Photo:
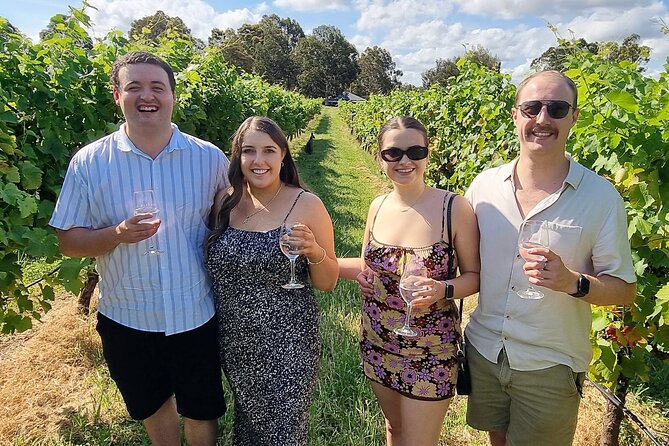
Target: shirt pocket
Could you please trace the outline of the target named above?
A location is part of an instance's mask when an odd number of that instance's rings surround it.
[[[583,228],[580,226],[568,225],[548,221],[547,225],[549,240],[549,249],[559,255],[565,265],[569,268],[577,267],[577,262],[580,256],[577,254],[583,251],[581,236]]]

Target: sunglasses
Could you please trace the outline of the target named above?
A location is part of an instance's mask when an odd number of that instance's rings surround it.
[[[534,118],[542,111],[544,104],[547,108],[547,111],[549,116],[554,119],[561,119],[568,115],[569,109],[574,107],[570,103],[560,100],[548,100],[544,101],[536,100],[532,100],[521,103],[516,107],[525,118]]]
[[[392,147],[385,149],[380,152],[380,155],[383,160],[387,162],[396,162],[400,161],[405,154],[410,160],[420,160],[426,158],[428,155],[428,148],[424,146],[416,145],[409,147],[405,150],[396,147]]]

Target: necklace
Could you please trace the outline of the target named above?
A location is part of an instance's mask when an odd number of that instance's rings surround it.
[[[404,213],[405,212],[410,211],[408,210],[413,209],[414,205],[416,205],[426,191],[427,187],[424,187],[424,188],[420,194],[418,196],[412,203],[407,206],[403,208],[398,208],[399,211]]]
[[[259,213],[264,210],[267,210],[267,208],[274,200],[277,197],[283,186],[283,183],[281,183],[280,186],[277,191],[274,195],[267,203],[268,204],[263,204],[257,198],[256,200],[261,203],[261,207],[250,214],[247,215],[242,222],[244,226],[251,218]],[[252,195],[249,190],[249,194],[251,197],[253,202],[253,195]]]

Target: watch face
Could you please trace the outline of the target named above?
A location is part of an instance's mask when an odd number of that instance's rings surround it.
[[[584,275],[580,274],[577,283],[577,292],[573,294],[570,294],[571,296],[576,297],[584,297],[589,292],[590,282]]]

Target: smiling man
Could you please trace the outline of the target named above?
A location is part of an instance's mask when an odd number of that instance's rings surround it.
[[[176,100],[174,74],[169,64],[149,53],[134,51],[114,62],[111,72],[114,98],[126,118],[119,130],[81,149],[72,158],[50,225],[56,228],[61,250],[67,256],[95,257],[100,278],[100,293],[97,329],[102,339],[103,351],[111,376],[117,384],[131,417],[143,421],[153,445],[180,445],[180,413],[184,418],[185,437],[189,445],[214,445],[217,437],[217,419],[225,412],[211,286],[204,267],[203,246],[208,232],[207,223],[215,194],[227,186],[228,159],[216,146],[183,133],[170,121]],[[141,191],[153,191],[152,211],[141,210],[134,197]]]
[[[479,303],[466,328],[467,356],[471,368],[472,390],[468,400],[467,422],[474,428],[489,431],[492,446],[549,445],[562,446],[572,444],[575,431],[582,383],[592,356],[589,335],[591,324],[591,305],[622,305],[631,303],[635,296],[635,279],[627,234],[627,221],[623,200],[610,183],[571,159],[565,152],[566,140],[578,117],[577,88],[570,78],[555,70],[532,74],[518,86],[515,105],[511,112],[520,144],[519,157],[511,163],[482,172],[472,183],[466,194],[477,216],[480,230],[481,269]],[[536,259],[526,262],[519,254],[518,244],[519,226],[528,220],[539,220],[548,233],[548,246],[529,249]],[[529,299],[519,295],[531,284],[542,292]]]

